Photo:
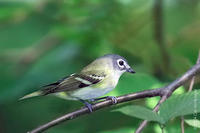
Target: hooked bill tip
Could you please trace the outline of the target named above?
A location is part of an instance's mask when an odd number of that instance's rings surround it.
[[[130,73],[136,73],[132,68],[128,68],[126,71]]]

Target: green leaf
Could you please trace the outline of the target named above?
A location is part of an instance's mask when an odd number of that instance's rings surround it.
[[[164,120],[163,123],[165,123],[170,119],[178,116],[182,116],[191,114],[200,112],[200,106],[196,106],[200,104],[200,90],[196,90],[191,92],[190,92],[180,95],[175,95],[166,100],[167,101],[163,103],[160,108],[160,115],[163,119]]]
[[[118,111],[122,112],[122,113],[130,116],[135,117],[146,120],[150,121],[154,121],[161,122],[162,120],[162,118],[156,113],[151,110],[141,106],[133,105],[135,106],[131,105],[130,106],[126,106],[115,110],[113,111]]]
[[[200,128],[200,120],[194,119],[186,119],[185,121],[188,125],[198,128]]]

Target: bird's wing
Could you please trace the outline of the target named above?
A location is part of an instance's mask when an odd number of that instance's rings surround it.
[[[57,82],[44,86],[43,90],[42,90],[44,95],[46,95],[52,93],[60,92],[65,91],[72,91],[81,88],[87,87],[98,83],[103,80],[106,76],[105,74],[101,73],[96,73],[94,74],[90,72],[85,72],[87,73],[73,74],[68,77],[66,77],[62,79],[57,81]]]

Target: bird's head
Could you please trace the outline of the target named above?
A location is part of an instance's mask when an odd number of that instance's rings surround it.
[[[112,65],[115,72],[117,73],[121,73],[121,74],[125,72],[134,73],[136,72],[130,67],[130,66],[125,58],[121,56],[114,54],[108,54],[106,55],[102,56],[104,57],[100,57],[106,60],[106,59],[110,60],[109,59],[112,61]]]
[[[83,69],[83,72],[92,71],[96,70],[99,71],[106,71],[107,73],[111,73],[110,72],[115,74],[119,76],[121,76],[124,72],[135,73],[135,71],[131,68],[126,59],[121,56],[120,56],[116,54],[107,54],[105,55],[100,57],[95,60],[90,64]]]

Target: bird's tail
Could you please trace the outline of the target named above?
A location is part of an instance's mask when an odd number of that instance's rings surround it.
[[[37,91],[24,96],[18,100],[23,100],[29,98],[38,96],[42,96],[43,95],[43,91],[39,90],[41,91]]]
[[[21,100],[33,97],[40,96],[49,95],[47,94],[55,93],[54,90],[58,87],[56,86],[60,83],[58,82],[57,82],[43,86],[41,90],[34,92],[24,96],[18,100]]]

